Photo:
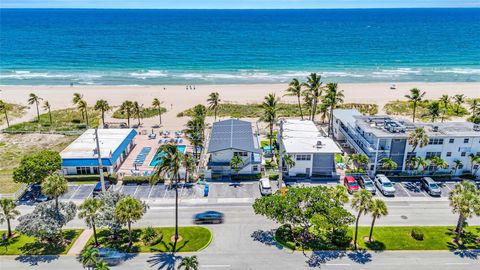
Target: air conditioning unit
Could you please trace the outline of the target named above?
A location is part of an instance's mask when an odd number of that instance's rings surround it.
[[[316,146],[318,148],[322,148],[323,146],[322,142],[321,141],[317,141]]]
[[[474,124],[473,129],[475,131],[480,131],[480,125],[478,124]]]
[[[439,126],[433,126],[432,129],[433,132],[438,132],[439,130]]]

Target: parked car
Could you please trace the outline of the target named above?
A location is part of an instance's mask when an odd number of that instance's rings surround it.
[[[126,256],[126,254],[118,250],[111,248],[98,248],[98,254],[99,252],[98,260],[102,260],[110,266],[114,266],[120,264],[122,261]]]
[[[93,195],[94,197],[98,195],[101,191],[102,193],[102,186],[100,180],[95,186],[93,191]],[[111,185],[110,186],[110,182],[105,180],[104,182],[105,186],[106,191],[107,190],[109,189]]]
[[[376,188],[373,181],[369,176],[364,175],[360,177],[357,182],[359,183],[360,187],[361,187],[366,190],[370,192],[374,195],[376,194]]]
[[[270,195],[272,194],[272,190],[271,185],[269,179],[260,179],[259,182],[259,187],[261,195],[264,196]]]
[[[47,195],[43,194],[38,195],[35,199],[35,201],[40,203],[41,202],[45,202],[51,199],[51,197],[50,199]]]
[[[360,187],[359,186],[357,182],[353,176],[346,176],[344,179],[344,184],[350,194],[352,194],[354,192],[358,191]]]
[[[382,174],[378,174],[375,178],[375,183],[380,192],[385,196],[394,196],[396,191],[394,186],[392,182],[384,175]]]
[[[428,177],[422,177],[421,181],[421,185],[423,188],[429,195],[434,196],[441,196],[442,192],[441,188],[432,178]]]
[[[208,211],[194,215],[194,221],[196,224],[200,224],[207,223],[216,224],[223,223],[224,219],[224,214],[216,211]]]

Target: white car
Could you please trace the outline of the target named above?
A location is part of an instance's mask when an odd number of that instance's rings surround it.
[[[396,191],[394,186],[392,182],[384,175],[382,174],[378,174],[375,178],[375,183],[379,191],[385,196],[394,196]]]
[[[264,196],[271,195],[272,193],[272,188],[269,179],[260,179],[259,183],[259,187],[261,195]]]

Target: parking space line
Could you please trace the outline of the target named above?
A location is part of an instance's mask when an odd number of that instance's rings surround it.
[[[89,194],[85,199],[90,198],[91,195],[92,197],[93,191],[93,187]]]
[[[80,188],[80,186],[77,186],[76,190],[75,190],[69,199],[69,200],[73,199],[76,194]]]
[[[147,198],[147,200],[151,198],[150,197],[154,187],[155,187],[155,185],[151,185],[150,188]]]
[[[446,182],[445,186],[449,191],[453,191],[452,190],[448,185]]]
[[[138,190],[139,186],[138,184],[132,196],[135,197],[136,194]]]
[[[401,188],[405,191],[408,196],[408,197],[412,197],[411,196],[409,193],[402,184],[403,183],[399,183],[399,186],[401,186]]]

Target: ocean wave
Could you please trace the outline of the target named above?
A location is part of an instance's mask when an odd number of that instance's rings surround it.
[[[407,68],[399,68],[395,69],[384,69],[379,71],[375,71],[371,73],[372,75],[370,76],[377,78],[386,78],[397,77],[407,75],[418,75],[422,73],[422,71],[417,69]]]
[[[136,78],[142,79],[153,78],[162,77],[166,77],[169,75],[159,70],[142,70],[138,72],[133,72],[129,73],[129,76]]]
[[[435,70],[432,72],[437,73],[450,73],[457,74],[470,75],[468,74],[476,75],[480,75],[480,69],[470,68],[451,68],[453,69],[449,69]]]
[[[69,74],[54,74],[46,72],[41,72],[21,71],[10,71],[12,72],[8,72],[2,73],[0,75],[0,79],[19,79],[23,80],[27,79],[46,78],[68,78],[73,76]]]

